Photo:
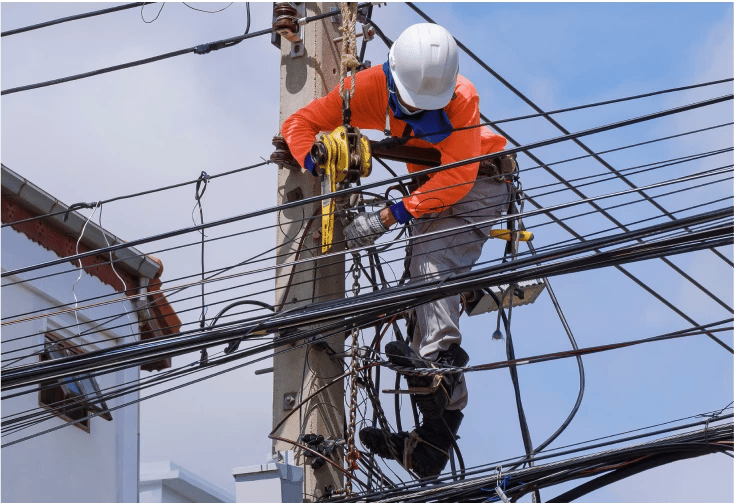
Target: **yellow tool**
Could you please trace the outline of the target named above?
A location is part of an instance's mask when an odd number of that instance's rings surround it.
[[[371,173],[372,161],[369,140],[361,134],[358,128],[350,126],[340,126],[331,132],[322,134],[311,150],[311,155],[315,165],[320,169],[322,195],[331,194],[347,187],[361,177],[367,177]],[[337,204],[334,198],[322,199],[322,229],[321,236],[322,244],[321,249],[322,253],[327,253],[331,248],[333,241],[335,216],[337,212]]]
[[[517,234],[517,239],[523,242],[532,241],[534,237],[531,231],[514,231],[506,229],[491,229],[490,232],[490,238],[496,238],[501,239],[507,241],[511,241],[513,238],[513,234]]]

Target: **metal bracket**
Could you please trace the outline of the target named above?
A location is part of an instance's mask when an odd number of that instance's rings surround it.
[[[298,32],[296,35],[299,41],[297,42],[292,42],[290,56],[292,59],[304,56],[305,50],[303,41],[304,37],[304,26],[299,24],[298,28]],[[297,9],[300,18],[306,17],[306,2],[295,2],[291,4]]]
[[[291,42],[290,58],[302,57],[305,53],[303,41],[304,29],[299,21],[306,17],[306,6],[305,2],[282,2],[280,3],[274,3],[273,12],[273,34],[271,38],[271,43],[280,49],[281,37],[285,38]]]
[[[290,393],[285,393],[283,397],[283,410],[292,410],[296,406],[297,400],[297,392],[292,392]]]

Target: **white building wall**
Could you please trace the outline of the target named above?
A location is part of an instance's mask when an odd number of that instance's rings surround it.
[[[141,467],[140,490],[140,503],[235,503],[235,499],[226,491],[178,465],[169,461],[143,463]]]
[[[59,429],[2,449],[1,498],[3,502],[112,503],[136,503],[138,498],[138,426],[139,408],[137,404],[112,411],[112,422],[97,417],[91,418],[89,433],[55,417],[2,439],[5,443],[55,427]],[[73,313],[58,314],[3,327],[2,332],[3,365],[7,365],[15,356],[30,355],[18,364],[38,361],[38,355],[33,353],[42,347],[45,332],[50,331],[63,338],[76,336],[80,331],[101,329],[90,321],[100,317],[124,315],[100,332],[72,340],[90,344],[86,349],[98,349],[133,340],[130,327],[113,328],[128,322],[123,305],[132,312],[131,302],[125,301],[80,312],[78,328]],[[3,320],[13,315],[74,302],[72,287],[78,276],[78,271],[18,285],[4,286],[12,280],[3,277],[1,312]],[[57,256],[21,234],[8,227],[2,229],[2,267],[4,271],[32,264],[55,260]],[[111,294],[119,298],[114,289],[84,272],[74,288],[79,300]],[[2,401],[2,414],[4,419],[15,413],[39,409],[38,392],[34,392]],[[114,385],[137,380],[140,374],[138,367],[101,376],[96,379],[102,390]],[[14,280],[76,269],[68,263],[27,273]],[[109,408],[137,399],[139,394],[135,393],[107,402]],[[34,347],[17,353],[9,352],[28,346]],[[33,334],[31,338],[17,339]],[[12,390],[3,395],[20,391]]]

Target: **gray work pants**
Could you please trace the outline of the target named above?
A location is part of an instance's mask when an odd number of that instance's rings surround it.
[[[412,282],[447,278],[452,273],[468,272],[480,256],[482,248],[489,236],[490,226],[484,222],[498,217],[507,210],[509,199],[509,183],[493,183],[490,179],[479,177],[470,192],[456,204],[439,213],[421,216],[414,223],[414,238],[410,269]],[[435,360],[440,352],[446,351],[452,343],[461,344],[462,336],[459,329],[460,307],[460,297],[456,295],[415,308],[417,323],[411,346],[424,359]],[[466,405],[469,397],[463,375],[460,383],[455,389],[448,409],[461,411]],[[471,227],[457,230],[450,230],[468,224],[476,224]],[[424,236],[437,231],[447,231],[442,233]]]

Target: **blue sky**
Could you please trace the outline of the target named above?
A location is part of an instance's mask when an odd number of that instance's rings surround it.
[[[143,67],[1,98],[2,162],[66,203],[101,199],[196,178],[202,169],[214,174],[257,162],[271,153],[270,139],[278,128],[279,55],[266,36],[204,56],[190,55]],[[492,3],[418,4],[545,111],[733,76],[731,3]],[[587,392],[577,418],[554,445],[562,445],[720,408],[732,400],[732,357],[704,336],[585,356]],[[251,367],[143,403],[141,422],[142,461],[171,460],[233,492],[231,467],[261,464],[269,450],[271,377],[256,376]],[[237,4],[217,15],[200,14],[177,4],[167,4],[154,24],[144,24],[137,9],[2,39],[2,89],[104,67],[236,35],[244,29],[244,5]],[[607,269],[558,278],[552,282],[580,347],[651,336],[688,327],[686,323],[614,269]],[[730,501],[732,497],[732,459],[719,454],[660,468],[601,490],[588,499],[602,503],[664,501]],[[522,444],[507,370],[470,375],[470,402],[460,434],[468,466],[521,454]],[[520,382],[533,441],[538,444],[561,424],[576,399],[578,379],[573,359],[520,368]],[[194,191],[186,189],[108,206],[102,224],[126,240],[190,225]],[[207,222],[275,204],[275,170],[267,167],[211,184],[203,204]],[[558,121],[571,132],[732,92],[731,83],[561,115]],[[608,149],[733,120],[731,103],[584,139],[593,150]],[[570,348],[546,294],[532,306],[515,310],[512,325],[517,355],[536,355]],[[702,324],[725,318],[729,314],[657,260],[628,266],[631,270]],[[732,145],[732,127],[608,155],[604,158],[618,169]],[[493,120],[527,114],[533,111],[462,53],[459,70],[478,87],[482,111]],[[731,306],[733,272],[708,251],[671,259]],[[2,3],[2,31],[99,8],[98,4]],[[504,360],[504,345],[491,340],[495,316],[462,319],[466,347],[474,364]],[[276,240],[272,230],[255,239],[210,245],[207,268],[222,267],[257,253]],[[375,9],[374,19],[391,39],[420,18],[404,4],[392,3]],[[733,193],[731,180],[660,200],[671,211]],[[732,153],[696,163],[688,163],[632,178],[639,186],[732,162]],[[164,281],[193,273],[198,265],[197,249],[158,254],[165,264]],[[541,118],[506,125],[506,130],[522,144],[560,135]],[[606,171],[589,159],[556,166],[567,179]],[[566,143],[536,150],[545,163],[582,155],[579,148]],[[625,223],[658,214],[646,202],[612,212]],[[612,225],[594,215],[570,221],[580,233],[589,233]],[[551,225],[536,231],[536,247],[569,238],[567,234]],[[270,3],[252,4],[252,30],[264,28],[270,20]],[[211,230],[210,237],[273,223],[271,218]],[[554,181],[539,169],[522,175],[525,189]],[[388,51],[377,38],[368,45],[367,59],[380,65]],[[625,189],[618,181],[583,188],[589,196]],[[576,197],[564,192],[539,199],[544,206],[568,201]],[[502,244],[488,243],[482,259],[489,260],[501,254]],[[546,501],[569,487],[543,490]],[[685,483],[705,476],[713,482],[705,486]],[[146,6],[145,17],[152,20],[159,7]],[[199,313],[187,312],[181,318],[192,323]],[[173,362],[180,365],[196,357],[179,357]],[[535,164],[520,155],[523,168]],[[170,244],[189,242],[191,237],[174,240]],[[155,255],[158,247],[141,248]],[[733,344],[731,333],[721,337]]]

